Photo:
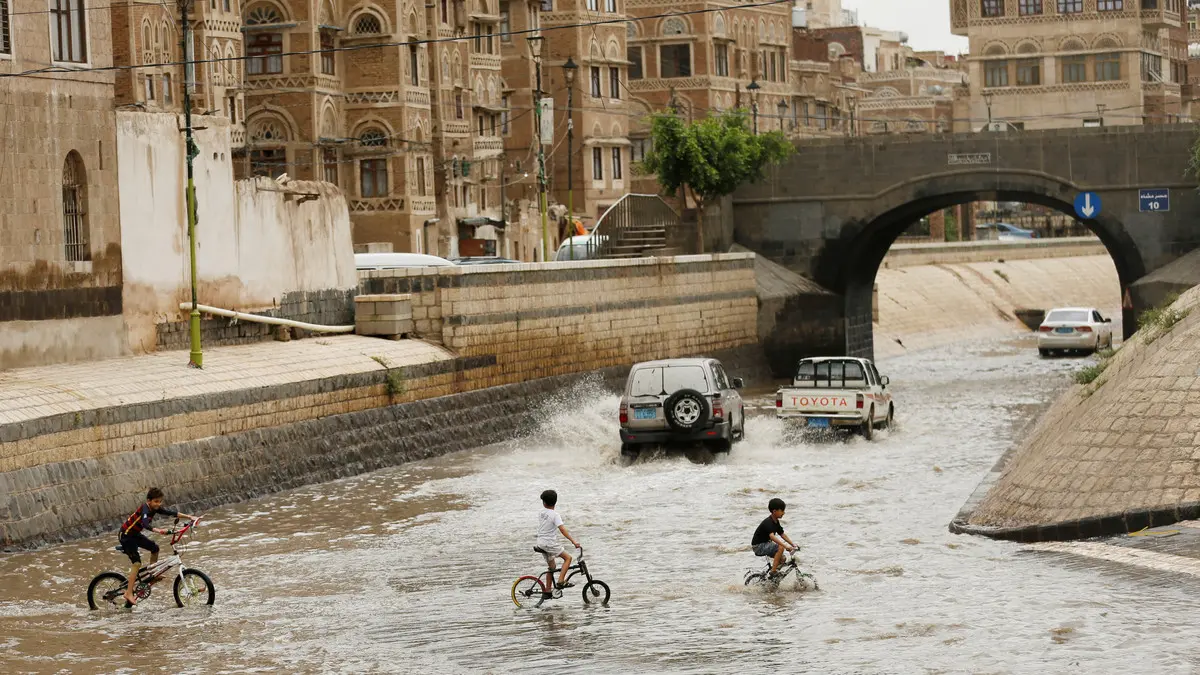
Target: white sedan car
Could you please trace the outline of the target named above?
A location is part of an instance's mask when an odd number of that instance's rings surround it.
[[[1111,319],[1104,318],[1096,308],[1056,308],[1049,311],[1039,328],[1038,339],[1038,351],[1043,356],[1070,351],[1081,351],[1092,353],[1105,348],[1112,349],[1113,340]]]

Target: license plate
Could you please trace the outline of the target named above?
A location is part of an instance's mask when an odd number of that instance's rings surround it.
[[[807,422],[807,426],[811,427],[822,428],[827,428],[830,426],[830,422],[828,418],[808,418]]]
[[[1069,327],[1060,327],[1055,329],[1056,333],[1065,334],[1072,333],[1074,329]]]
[[[651,420],[656,419],[656,409],[652,408],[641,408],[637,409],[634,409],[634,420]]]

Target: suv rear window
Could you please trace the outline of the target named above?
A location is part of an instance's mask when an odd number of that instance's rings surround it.
[[[632,374],[630,392],[630,396],[647,396],[668,395],[685,388],[707,393],[708,383],[703,367],[696,365],[683,366],[652,367],[640,368]]]
[[[848,383],[852,386],[860,386],[865,385],[867,378],[861,364],[856,361],[803,361],[799,365],[796,377],[797,384],[809,385],[815,387],[844,388]]]

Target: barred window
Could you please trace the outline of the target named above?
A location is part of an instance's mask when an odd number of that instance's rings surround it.
[[[999,17],[1004,15],[1004,0],[981,0],[981,12],[983,17]]]
[[[1097,9],[1100,11],[1119,11],[1124,9],[1124,0],[1098,0],[1098,5]]]
[[[64,164],[62,178],[62,194],[65,260],[70,261],[90,261],[90,252],[87,211],[86,174],[81,156],[75,151],[71,151],[67,156]]]
[[[327,147],[322,149],[323,171],[324,180],[335,185],[338,185],[338,161],[337,150],[334,148]]]
[[[82,0],[50,0],[51,41],[53,61],[82,63],[87,61],[86,48],[86,11]]]
[[[12,54],[11,44],[10,21],[9,13],[10,5],[9,0],[0,0],[0,54]]]

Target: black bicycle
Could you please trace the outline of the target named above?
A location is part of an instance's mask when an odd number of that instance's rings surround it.
[[[775,575],[770,574],[772,560],[768,557],[765,567],[760,570],[748,570],[744,578],[745,586],[758,585],[771,589],[777,588],[790,573],[795,572],[799,582],[811,585],[812,590],[819,590],[818,582],[813,575],[800,569],[796,559],[798,551],[794,551],[786,560],[782,561]]]
[[[515,606],[522,608],[539,608],[545,601],[562,597],[562,591],[554,587],[553,578],[560,568],[553,568],[542,574],[520,576],[512,585],[511,596]],[[610,589],[606,583],[592,577],[584,558],[582,546],[580,547],[576,562],[568,568],[569,572],[567,583],[581,574],[587,580],[582,589],[583,601],[587,604],[607,604],[610,596]],[[535,552],[545,555],[542,549],[534,547]],[[543,581],[542,576],[548,577],[549,583]]]

